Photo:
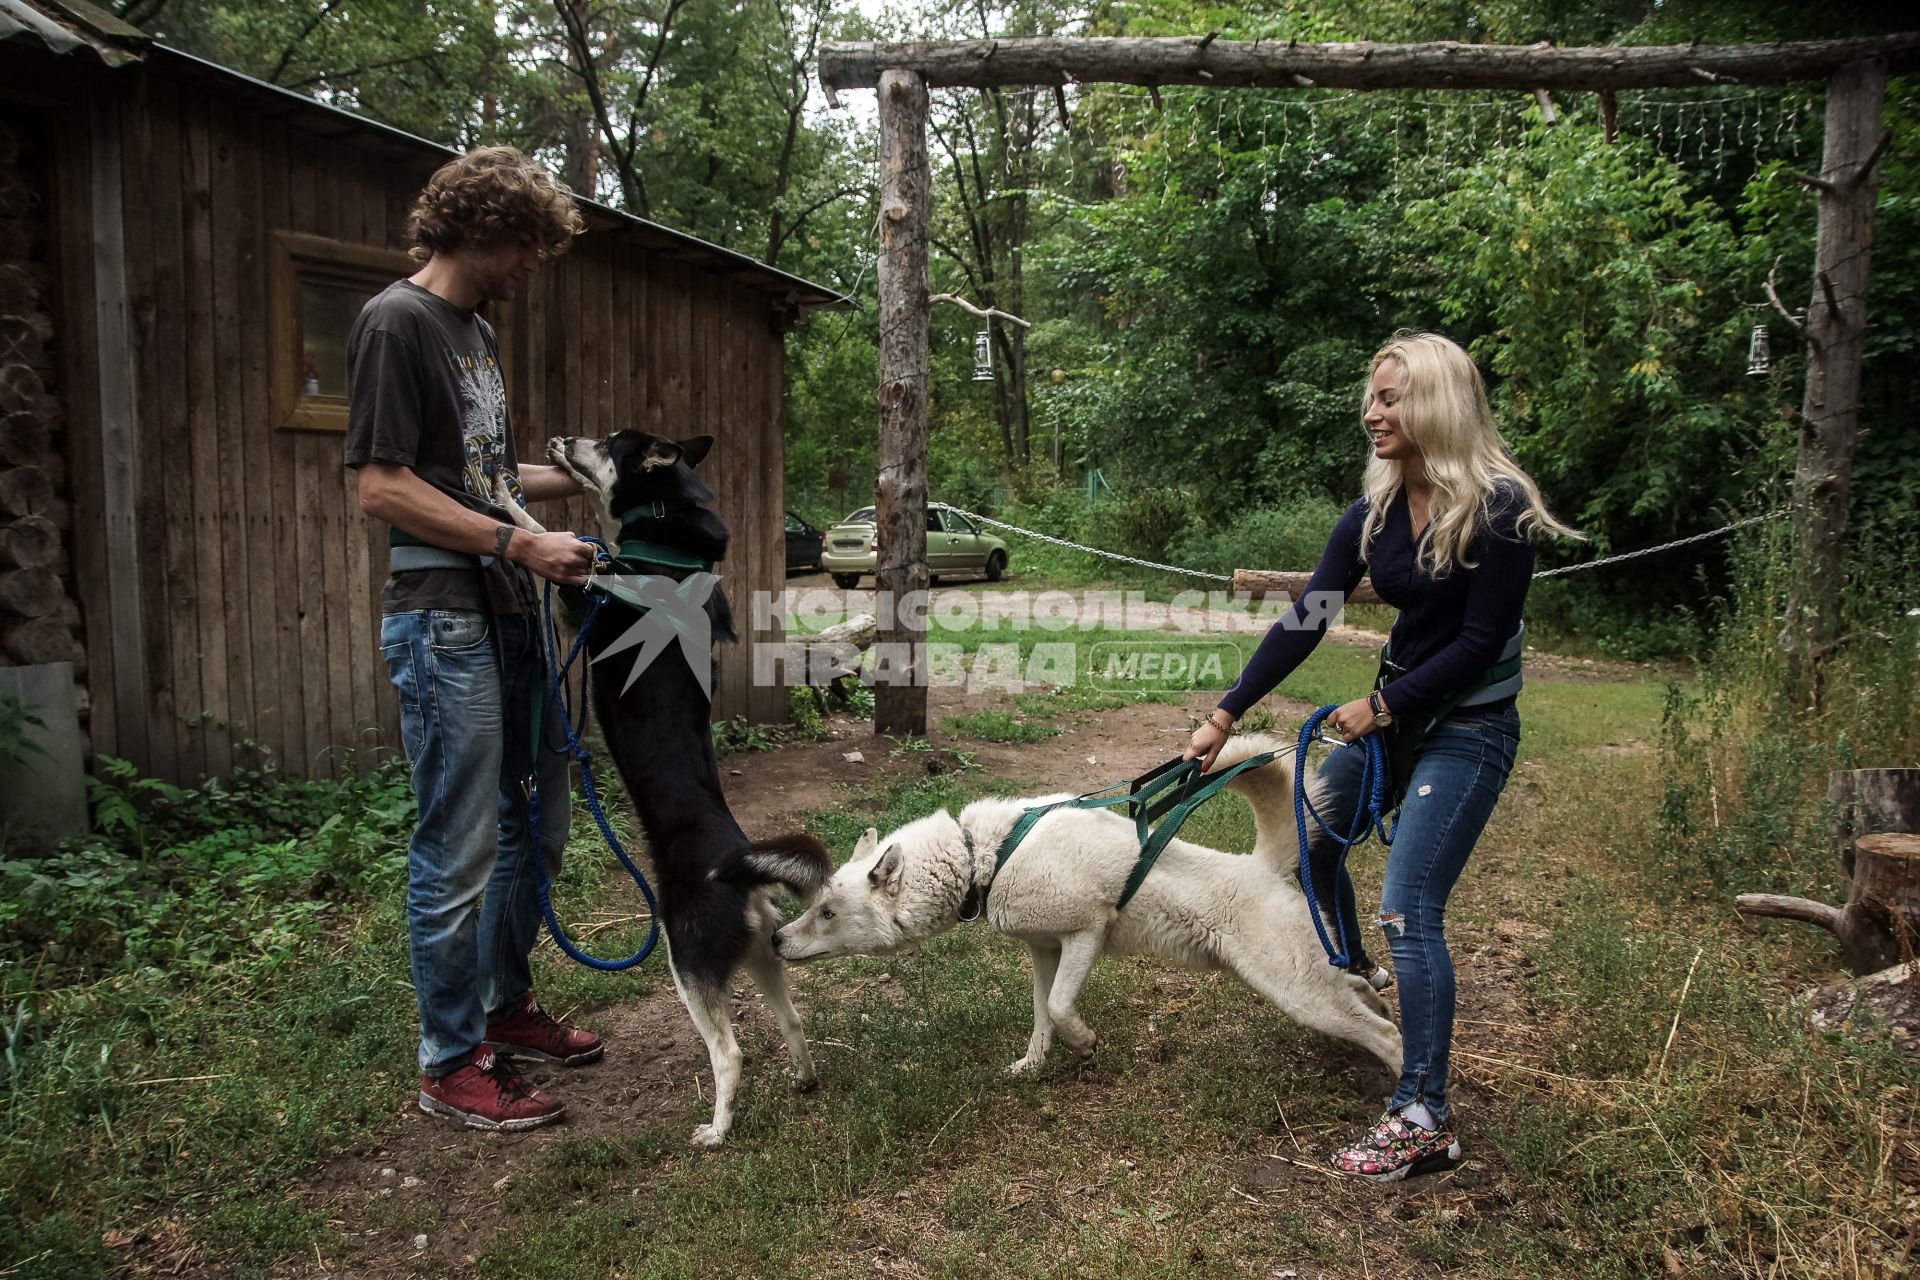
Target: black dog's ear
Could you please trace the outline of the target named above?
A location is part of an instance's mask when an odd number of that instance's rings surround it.
[[[648,472],[660,467],[670,467],[681,459],[683,452],[682,448],[675,443],[655,438],[649,438],[641,460],[642,469]]]
[[[708,454],[714,442],[713,436],[702,435],[679,441],[679,447],[682,452],[683,459],[689,467],[696,467]]]

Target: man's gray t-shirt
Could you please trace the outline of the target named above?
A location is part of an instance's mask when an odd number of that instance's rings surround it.
[[[407,280],[398,281],[368,301],[349,333],[347,345],[349,421],[345,445],[345,464],[352,469],[372,461],[408,466],[421,480],[466,507],[506,524],[510,518],[496,498],[498,480],[515,500],[520,500],[520,486],[495,333],[484,319]],[[534,590],[525,569],[500,561],[481,569],[477,559],[475,570],[440,568],[396,573],[388,579],[381,601],[385,614],[431,609],[459,609],[496,613],[519,613]]]

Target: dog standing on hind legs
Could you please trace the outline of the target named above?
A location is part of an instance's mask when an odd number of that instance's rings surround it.
[[[710,648],[697,654],[674,642],[657,649],[623,642],[642,624],[643,611],[615,593],[594,614],[584,647],[594,668],[593,708],[612,758],[646,835],[675,988],[707,1047],[715,1082],[714,1116],[692,1134],[694,1145],[712,1150],[726,1141],[743,1060],[730,1017],[730,984],[744,970],[765,999],[785,1039],[797,1085],[810,1089],[817,1081],[801,1022],[770,939],[782,920],[769,895],[776,885],[808,898],[832,876],[831,858],[815,838],[801,833],[749,842],[725,803],[712,741],[709,687],[690,663],[710,664]],[[594,506],[609,545],[644,543],[620,566],[623,574],[670,578],[688,591],[656,607],[698,609],[714,637],[734,639],[729,604],[716,578],[703,598],[686,560],[717,562],[725,556],[730,531],[720,517],[700,505],[714,496],[693,471],[713,444],[707,436],[674,442],[639,431],[622,431],[604,440],[563,436],[549,443],[549,459],[577,480]],[[517,504],[504,504],[523,527],[539,529]]]

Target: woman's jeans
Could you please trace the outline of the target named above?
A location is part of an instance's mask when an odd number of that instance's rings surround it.
[[[1397,1111],[1417,1099],[1442,1121],[1447,1116],[1446,1089],[1455,1004],[1455,974],[1443,931],[1446,903],[1512,770],[1519,733],[1518,711],[1511,707],[1490,713],[1462,707],[1434,726],[1415,753],[1386,867],[1378,921],[1387,938],[1400,997],[1403,1067],[1389,1110]],[[1335,749],[1317,770],[1330,800],[1317,806],[1335,829],[1349,830],[1357,803],[1365,750],[1357,742]],[[1353,887],[1343,863],[1335,873],[1338,846],[1310,824],[1310,861],[1321,910],[1332,934],[1336,901],[1345,921],[1356,922]],[[1357,967],[1367,963],[1359,937],[1349,937],[1345,946]]]
[[[537,634],[519,616],[436,610],[389,614],[382,619],[382,651],[399,698],[402,731],[418,805],[418,822],[409,847],[407,909],[412,971],[421,1028],[418,1062],[424,1075],[441,1076],[465,1066],[485,1038],[487,1016],[518,1004],[532,986],[528,957],[541,923],[526,784],[536,768],[532,740],[534,703],[550,686]],[[539,751],[540,843],[549,877],[557,876],[571,815],[567,756],[551,749]],[[565,742],[560,713],[551,708],[540,718],[543,737],[550,748]]]

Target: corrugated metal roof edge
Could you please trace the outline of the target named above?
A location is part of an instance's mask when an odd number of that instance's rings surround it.
[[[585,212],[647,234],[682,250],[694,264],[710,268],[717,264],[734,268],[724,274],[762,292],[788,295],[786,300],[803,310],[856,310],[859,304],[849,296],[791,274],[734,251],[576,194],[576,201]],[[451,157],[461,154],[456,150],[390,125],[335,107],[178,49],[155,42],[146,60],[161,67],[169,63],[195,74],[235,82],[286,102],[292,111],[318,114],[409,148]]]

